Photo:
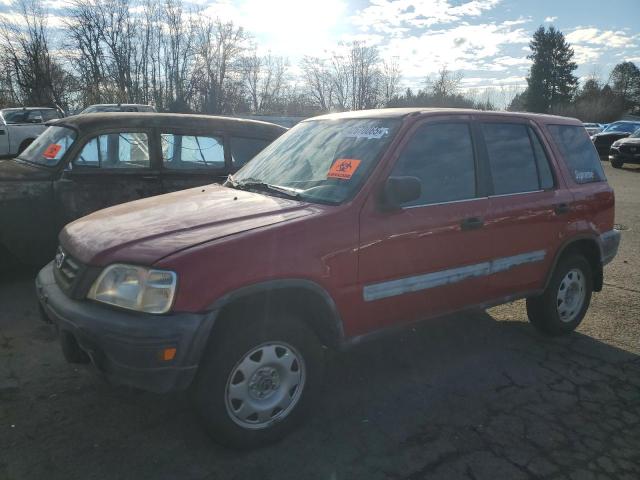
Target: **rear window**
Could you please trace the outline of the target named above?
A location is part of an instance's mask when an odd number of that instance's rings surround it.
[[[536,136],[527,125],[520,124],[498,123],[482,123],[482,130],[486,145],[493,183],[493,191],[495,195],[529,192],[550,188],[553,186],[553,179],[546,155]]]
[[[563,125],[549,125],[548,128],[558,147],[571,174],[576,182],[580,184],[593,182],[604,181],[605,177],[597,152],[586,131],[581,126]]]

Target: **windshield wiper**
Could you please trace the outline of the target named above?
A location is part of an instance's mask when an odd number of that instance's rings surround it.
[[[297,199],[301,199],[300,193],[294,189],[270,184],[257,179],[249,178],[242,182],[238,182],[229,174],[228,182],[232,188],[235,188],[243,190],[256,190],[275,193],[283,195],[289,198]]]

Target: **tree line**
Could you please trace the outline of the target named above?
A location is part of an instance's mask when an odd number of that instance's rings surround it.
[[[576,117],[586,122],[597,122],[608,123],[619,119],[625,113],[640,115],[640,70],[633,62],[623,61],[614,67],[606,82],[599,79],[597,75],[590,75],[579,88],[578,79],[573,73],[578,67],[574,60],[574,51],[561,32],[552,26],[547,29],[541,26],[534,34],[530,44],[532,65],[527,79],[527,88],[515,96],[509,106],[509,110],[515,110],[556,114]]]
[[[224,114],[245,113],[293,115],[311,115],[329,111],[352,110],[412,104],[416,106],[449,105],[488,107],[490,102],[477,102],[458,93],[461,76],[443,68],[436,80],[428,82],[423,90],[400,92],[401,72],[396,59],[383,59],[377,47],[358,42],[342,43],[322,57],[305,56],[299,63],[299,74],[294,78],[287,58],[266,53],[261,54],[249,32],[233,23],[207,17],[185,7],[181,0],[165,0],[161,3],[150,0],[69,0],[62,27],[53,28],[48,25],[47,14],[40,0],[16,0],[12,5],[21,21],[0,17],[0,106],[56,105],[68,112],[96,103],[134,103],[153,104],[160,111]]]
[[[488,109],[505,108],[576,116],[584,121],[612,121],[625,112],[637,112],[640,108],[640,71],[632,62],[616,65],[607,83],[591,77],[580,87],[573,73],[577,67],[573,59],[574,53],[561,32],[552,27],[537,29],[530,44],[532,64],[524,92],[512,87],[495,87],[473,92],[462,88],[462,75],[443,67],[419,89],[401,89],[402,73],[396,59],[382,57],[377,47],[358,42],[344,43],[322,56],[306,56],[300,60],[295,77],[288,58],[260,51],[250,33],[234,23],[208,17],[176,0],[68,0],[62,25],[50,26],[41,0],[14,0],[12,6],[19,19],[0,16],[0,106],[55,105],[68,112],[98,103],[133,103],[152,104],[160,111],[229,114],[243,113],[309,116],[325,112],[387,107],[454,107]]]

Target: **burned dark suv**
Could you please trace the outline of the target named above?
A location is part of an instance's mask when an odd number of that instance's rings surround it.
[[[40,265],[53,258],[59,230],[67,223],[102,208],[146,197],[225,180],[228,174],[234,172],[287,129],[264,122],[209,116],[145,113],[101,113],[70,117],[48,123],[49,128],[15,159],[0,161],[0,269],[14,259]]]

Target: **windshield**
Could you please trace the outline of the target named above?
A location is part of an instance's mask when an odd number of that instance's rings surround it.
[[[76,138],[76,133],[71,129],[60,126],[52,126],[48,128],[29,145],[17,158],[28,162],[50,167],[56,166]]]
[[[300,123],[273,143],[260,153],[233,177],[234,185],[266,184],[295,192],[299,199],[324,203],[339,204],[352,197],[378,161],[380,156],[395,134],[400,123],[399,119],[352,119],[348,120],[314,120]]]
[[[629,133],[633,132],[639,128],[640,128],[640,124],[632,123],[613,123],[603,131],[609,133],[616,132]]]

